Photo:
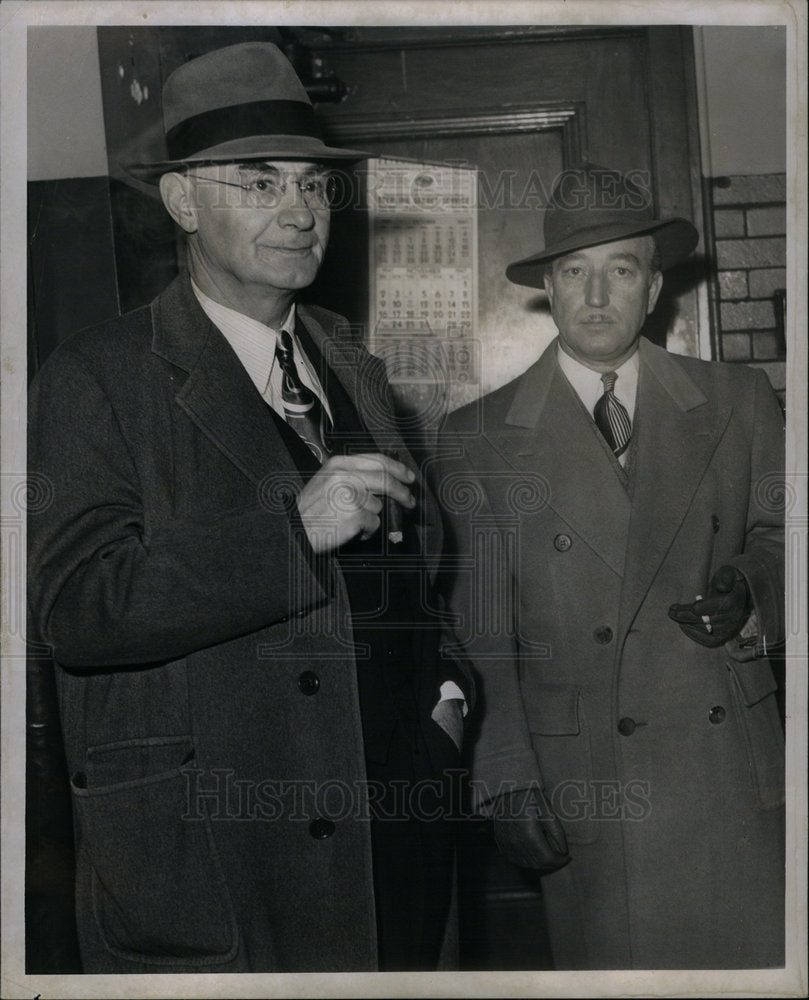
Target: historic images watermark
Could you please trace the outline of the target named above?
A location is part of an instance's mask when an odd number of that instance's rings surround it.
[[[367,207],[368,202],[379,205],[408,203],[412,210],[430,213],[456,211],[459,205],[467,205],[469,196],[457,172],[440,165],[423,164],[415,174],[409,164],[385,161],[384,170],[378,170],[371,179],[360,173],[336,167],[308,178],[291,180],[281,175],[274,165],[247,162],[239,167],[242,176],[235,182],[201,174],[199,170],[187,174],[200,184],[218,184],[214,193],[205,196],[209,208],[273,207],[286,197],[287,184],[293,183],[303,201],[312,208],[332,211],[359,210]],[[535,169],[520,172],[508,169],[480,173],[472,207],[481,210],[544,210],[549,205],[551,194],[558,185],[555,201],[564,208],[583,209],[597,204],[601,210],[637,210],[653,204],[653,188],[650,171],[634,167],[626,175],[634,187],[631,191],[618,190],[615,176],[605,170],[598,186],[586,185],[576,173],[568,171],[548,178]],[[450,161],[454,168],[477,168],[470,160],[459,159]],[[458,187],[453,191],[453,177]]]
[[[0,477],[2,515],[0,519],[0,552],[2,556],[2,578],[0,582],[0,593],[2,597],[2,623],[4,656],[24,663],[26,657],[46,658],[52,655],[51,647],[43,643],[30,641],[26,625],[27,594],[26,579],[26,520],[46,512],[53,503],[55,487],[51,479],[38,471],[22,472],[3,471]]]
[[[203,769],[189,764],[181,769],[185,782],[185,803],[182,818],[188,821],[203,820],[249,822],[310,822],[314,815],[335,822],[377,819],[403,823],[415,818],[422,822],[463,821],[482,814],[506,821],[526,818],[515,807],[509,793],[519,789],[515,782],[504,781],[492,789],[483,782],[469,779],[467,770],[460,768],[444,772],[443,777],[412,782],[331,779],[323,780],[241,779],[232,768]],[[650,816],[653,806],[653,790],[649,780],[633,779],[627,781],[571,778],[545,789],[541,801],[546,802],[552,815],[570,824],[585,821],[643,821]],[[471,808],[464,790],[469,787],[479,802],[491,804],[478,811]]]

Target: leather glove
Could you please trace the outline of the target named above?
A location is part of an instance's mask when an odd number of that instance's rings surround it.
[[[751,596],[744,576],[734,566],[724,565],[713,576],[708,594],[690,604],[672,604],[669,609],[669,617],[678,623],[684,634],[697,643],[710,648],[719,647],[737,636],[745,624],[752,610]]]
[[[515,865],[536,870],[541,874],[549,874],[567,865],[571,861],[565,834],[560,822],[551,809],[541,789],[533,787],[503,794],[494,800],[493,821],[494,835],[499,851]]]

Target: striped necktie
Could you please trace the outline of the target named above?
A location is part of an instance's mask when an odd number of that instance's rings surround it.
[[[330,428],[329,418],[316,394],[302,382],[295,363],[293,341],[289,331],[282,330],[276,344],[276,355],[282,371],[282,396],[285,419],[308,446],[321,464],[332,453],[326,441]]]
[[[615,454],[616,458],[621,456],[625,451],[629,443],[631,435],[631,422],[626,409],[620,401],[614,396],[614,388],[618,375],[614,372],[603,373],[601,379],[604,385],[604,392],[596,403],[594,410],[594,419],[599,430]]]

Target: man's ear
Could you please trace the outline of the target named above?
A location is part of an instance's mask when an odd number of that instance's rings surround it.
[[[171,172],[162,175],[160,179],[160,192],[162,200],[167,210],[176,223],[187,233],[194,233],[198,228],[192,183],[188,177],[176,172]]]
[[[654,271],[650,277],[647,310],[647,314],[651,314],[655,307],[661,290],[663,285],[663,274],[659,271]]]
[[[544,288],[548,297],[550,305],[552,306],[553,294],[552,277],[548,268],[545,268],[543,276],[543,280]]]

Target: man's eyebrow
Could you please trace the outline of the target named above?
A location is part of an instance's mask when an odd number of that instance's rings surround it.
[[[640,264],[640,260],[635,254],[628,252],[619,252],[610,255],[609,260],[625,260]],[[577,252],[573,252],[555,260],[561,264],[570,261],[577,261],[586,260],[585,254]]]
[[[267,161],[246,161],[236,165],[240,171],[252,172],[281,174],[282,170],[278,165]],[[323,173],[328,172],[328,167],[317,163],[310,163],[300,172],[300,176],[318,175]]]
[[[238,170],[246,172],[269,172],[280,173],[278,167],[266,161],[246,161],[237,165]]]

